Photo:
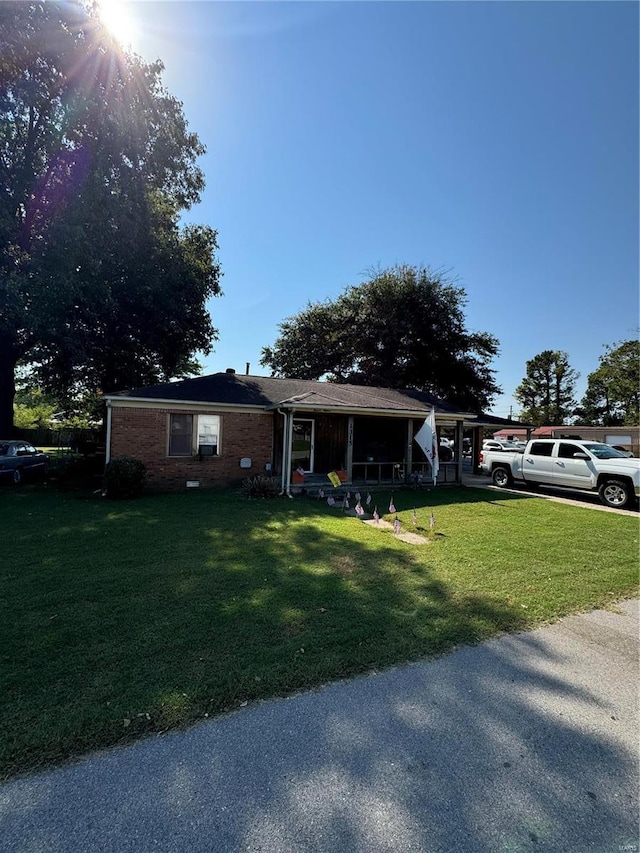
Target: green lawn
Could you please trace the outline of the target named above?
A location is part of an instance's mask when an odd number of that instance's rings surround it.
[[[117,503],[39,488],[0,488],[3,545],[0,604],[0,770],[5,776],[154,731],[161,731],[262,697],[280,694],[335,678],[433,654],[507,630],[515,630],[636,593],[638,576],[638,518],[574,507],[523,496],[470,489],[395,493],[395,502],[405,529],[413,530],[412,509],[417,508],[419,526],[428,527],[429,512],[434,508],[437,537],[427,545],[408,545],[323,503],[306,499],[246,501],[233,494],[197,492],[146,497],[138,501]],[[378,498],[381,512],[388,506],[388,492]]]

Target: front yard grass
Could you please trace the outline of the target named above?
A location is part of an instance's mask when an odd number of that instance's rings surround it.
[[[33,488],[0,490],[3,543],[0,606],[0,771],[4,777],[145,734],[165,730],[262,698],[305,688],[333,679],[439,653],[507,631],[518,630],[637,593],[639,519],[507,493],[461,488],[394,494],[403,529],[413,531],[412,510],[416,507],[419,527],[426,528],[433,508],[437,535],[428,545],[411,545],[312,499],[246,501],[231,493],[200,492],[154,496],[120,504]],[[389,493],[377,496],[381,514],[387,510]]]

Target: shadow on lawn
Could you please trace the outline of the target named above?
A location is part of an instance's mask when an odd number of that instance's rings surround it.
[[[522,615],[513,608],[477,594],[455,595],[432,570],[427,546],[420,552],[314,501],[242,501],[234,496],[201,494],[144,499],[133,503],[96,501],[60,503],[51,495],[40,495],[39,540],[34,542],[32,520],[16,516],[15,541],[19,555],[6,568],[9,589],[3,646],[6,661],[3,722],[11,731],[1,766],[10,773],[148,733],[162,731],[257,698],[284,694],[342,677],[447,650],[522,625]],[[29,502],[25,493],[14,500],[24,509]],[[400,510],[405,495],[395,497]],[[53,721],[49,730],[40,720]]]
[[[321,690],[249,708],[186,732],[141,742],[131,750],[111,752],[59,774],[15,780],[4,787],[0,801],[0,836],[9,850],[31,842],[53,853],[83,849],[134,851],[181,849],[196,853],[271,850],[300,853],[346,850],[363,853],[404,850],[467,853],[537,850],[582,853],[586,850],[637,850],[636,757],[618,729],[635,676],[635,664],[621,655],[618,683],[629,685],[628,691],[608,693],[607,661],[583,646],[552,644],[539,634],[510,637],[420,666],[399,667],[378,677],[333,684]]]
[[[582,713],[612,717],[612,701],[603,689],[567,683],[556,673],[566,658],[533,635],[524,634],[433,661],[429,667],[401,667],[376,678],[364,678],[222,718],[213,725],[138,744],[134,752],[114,752],[58,776],[17,780],[4,787],[0,805],[0,839],[29,839],[38,825],[38,841],[50,851],[97,848],[144,851],[175,844],[191,851],[280,849],[288,851],[417,849],[422,851],[565,850],[606,849],[634,838],[633,794],[620,782],[634,776],[634,760],[619,742],[576,723]],[[11,522],[22,559],[9,561],[3,644],[5,770],[14,772],[190,722],[252,700],[294,691],[344,676],[447,650],[523,624],[518,610],[479,594],[458,595],[436,575],[429,545],[417,550],[315,501],[245,503],[232,497],[199,494],[127,503],[74,502],[72,516],[54,502],[40,504],[39,526],[47,549],[33,542],[31,519],[16,515]],[[573,719],[547,710],[552,703],[583,709]],[[443,490],[423,504],[440,506],[459,496]],[[414,494],[394,495],[400,513],[416,504]],[[459,490],[461,499],[479,500],[470,490]]]

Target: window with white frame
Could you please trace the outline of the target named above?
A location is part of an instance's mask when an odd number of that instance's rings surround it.
[[[219,455],[219,447],[220,417],[216,415],[197,415],[197,443],[198,453],[202,455],[215,456]]]
[[[220,415],[197,415],[181,413],[174,413],[169,415],[169,431],[168,456],[190,456],[197,454],[204,456],[220,456]]]

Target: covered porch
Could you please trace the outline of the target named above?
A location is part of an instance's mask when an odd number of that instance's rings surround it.
[[[328,472],[337,471],[344,486],[374,487],[384,485],[399,486],[406,485],[423,486],[431,484],[433,479],[430,463],[414,438],[427,416],[429,409],[399,412],[342,412],[318,411],[310,407],[280,406],[275,414],[273,474],[281,480],[283,493],[293,493],[331,487]],[[464,421],[470,414],[439,411],[435,406],[436,432],[444,428],[452,435],[456,448],[463,448]],[[451,462],[440,462],[437,483],[461,484],[463,475],[463,455],[459,451]]]

